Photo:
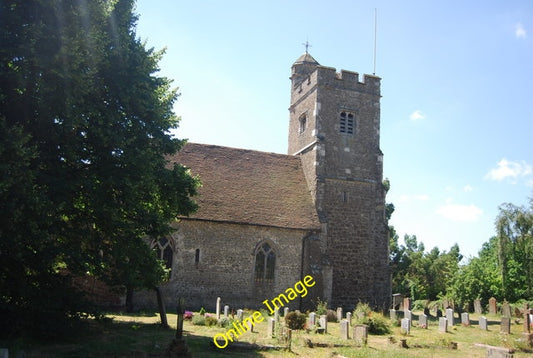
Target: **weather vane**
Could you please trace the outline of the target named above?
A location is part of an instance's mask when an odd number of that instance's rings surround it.
[[[305,43],[303,43],[301,44],[305,46],[305,53],[308,54],[308,48],[311,47],[312,47],[309,43],[307,39]]]

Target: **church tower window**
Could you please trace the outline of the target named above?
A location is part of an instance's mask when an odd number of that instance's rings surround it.
[[[156,251],[157,258],[161,259],[164,263],[166,268],[172,270],[173,254],[173,250],[171,246],[171,241],[166,238],[161,238],[158,240],[153,240],[152,243],[151,248]]]
[[[353,113],[344,111],[340,113],[339,122],[339,129],[340,133],[348,134],[352,135],[354,132],[355,119],[355,115]]]
[[[255,257],[255,278],[256,282],[260,282],[271,281],[274,279],[275,265],[275,261],[276,257],[275,253],[268,243],[264,243],[258,247]]]
[[[307,125],[307,118],[305,114],[303,114],[299,119],[299,133],[303,133],[306,129]]]

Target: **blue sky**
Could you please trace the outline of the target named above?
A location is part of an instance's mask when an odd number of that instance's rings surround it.
[[[381,147],[384,154],[384,176],[390,179],[392,187],[386,200],[397,207],[391,221],[400,235],[415,234],[428,250],[436,246],[446,251],[456,242],[466,257],[476,255],[482,244],[495,234],[494,223],[500,203],[509,202],[526,206],[533,195],[533,152],[531,141],[533,130],[533,2],[529,0],[485,1],[328,1],[215,1],[137,0],[137,34],[149,47],[166,48],[160,74],[173,79],[181,94],[174,110],[182,118],[176,136],[198,142],[281,153],[286,153],[291,64],[305,51],[303,43],[309,40],[309,52],[322,65],[364,73],[374,73],[374,15],[377,8],[377,43],[376,74],[382,78],[381,125]]]

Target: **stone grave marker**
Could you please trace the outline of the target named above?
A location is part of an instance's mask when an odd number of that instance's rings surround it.
[[[454,310],[450,308],[447,308],[446,311],[446,319],[448,320],[448,324],[450,327],[454,325]]]
[[[474,312],[477,314],[482,314],[482,310],[481,301],[479,299],[475,299],[477,300],[474,300]]]
[[[419,319],[418,324],[420,328],[428,329],[428,316],[424,314],[421,314],[419,317]]]
[[[407,309],[404,313],[404,318],[406,318],[412,321],[412,311],[408,310]]]
[[[337,321],[340,322],[343,318],[343,311],[342,307],[338,307],[336,310],[337,317]]]
[[[346,314],[346,318],[350,325],[351,325],[352,321],[352,314],[351,312],[347,312]]]
[[[250,320],[246,320],[245,322],[244,320],[244,325],[247,327],[250,332],[254,332],[254,325],[252,321]]]
[[[497,314],[497,302],[495,298],[493,297],[492,296],[489,300],[489,314]]]
[[[269,318],[267,322],[267,337],[270,338],[274,337],[275,333],[275,328],[276,320],[275,322],[274,318]]]
[[[524,316],[523,331],[525,333],[530,333],[531,329],[530,311],[528,302],[524,305],[523,318]]]
[[[354,331],[353,336],[354,334],[354,340],[356,345],[365,345],[367,344],[368,336],[368,325],[359,324],[354,326]]]
[[[406,310],[410,310],[411,306],[411,301],[409,297],[405,297],[403,300],[403,311],[405,312]]]
[[[224,307],[224,314],[227,319],[229,316],[229,307],[230,306],[226,305]]]
[[[286,317],[289,312],[289,307],[285,307],[284,310],[284,317]]]
[[[321,315],[319,319],[319,330],[321,330],[324,332],[322,333],[327,333],[327,316],[325,315]]]
[[[469,312],[464,312],[462,313],[461,314],[461,324],[464,326],[470,326]]]
[[[274,318],[277,323],[279,320],[279,308],[276,307],[274,311]]]
[[[308,320],[309,326],[312,326],[316,325],[316,313],[312,312],[309,315]]]
[[[397,294],[393,294],[393,303],[392,308],[395,309],[402,309],[403,303],[403,295],[399,293],[395,293]]]
[[[220,319],[221,309],[221,298],[219,297],[217,297],[216,304],[216,317],[218,321]]]
[[[347,340],[349,339],[349,323],[347,320],[343,319],[342,319],[339,324],[340,324],[340,328],[341,338]]]
[[[488,330],[487,318],[483,316],[480,316],[479,319],[479,328],[483,330]]]
[[[390,309],[390,319],[394,321],[397,319],[396,310],[394,309]]]
[[[237,312],[237,320],[240,322],[242,322],[243,318],[243,311],[242,309],[238,309]]]
[[[448,322],[447,318],[443,317],[440,317],[439,320],[439,327],[438,331],[446,333],[447,331]]]
[[[502,316],[511,318],[511,309],[509,303],[506,301],[505,300],[502,304]]]
[[[401,332],[406,335],[408,335],[410,334],[411,320],[407,318],[402,318],[401,323]]]
[[[510,334],[510,329],[511,321],[509,317],[503,317],[501,318],[500,331],[501,333]]]

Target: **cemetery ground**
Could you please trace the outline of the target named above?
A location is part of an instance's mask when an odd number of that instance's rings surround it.
[[[184,321],[184,336],[193,357],[378,357],[487,357],[485,345],[511,348],[515,349],[514,357],[532,356],[533,352],[522,340],[523,324],[514,317],[511,321],[511,334],[500,333],[500,316],[486,315],[488,322],[488,331],[481,330],[478,325],[478,315],[470,314],[471,326],[454,325],[445,333],[438,331],[438,320],[434,316],[429,318],[428,329],[418,327],[418,315],[423,312],[413,312],[413,325],[408,335],[402,335],[399,326],[392,325],[392,332],[384,336],[368,334],[367,346],[357,346],[353,338],[353,327],[350,327],[350,339],[341,339],[340,323],[328,322],[326,335],[304,331],[292,331],[291,351],[284,349],[286,344],[279,339],[267,337],[267,319],[256,325],[253,332],[248,331],[239,337],[237,344],[221,349],[214,346],[212,337],[218,333],[224,333],[229,329],[215,326],[211,327],[194,325],[189,321]],[[133,315],[112,313],[100,320],[89,320],[83,330],[73,335],[68,342],[29,345],[28,342],[11,342],[10,356],[16,357],[17,351],[23,350],[26,357],[166,357],[165,352],[175,335],[177,315],[168,313],[168,319],[171,329],[165,329],[160,326],[159,314],[153,313],[142,313]],[[253,311],[245,311],[245,317],[253,313]],[[5,347],[7,342],[0,342],[0,347]],[[404,339],[407,348],[400,345]],[[281,327],[284,321],[280,316]],[[456,322],[460,321],[456,316]]]

